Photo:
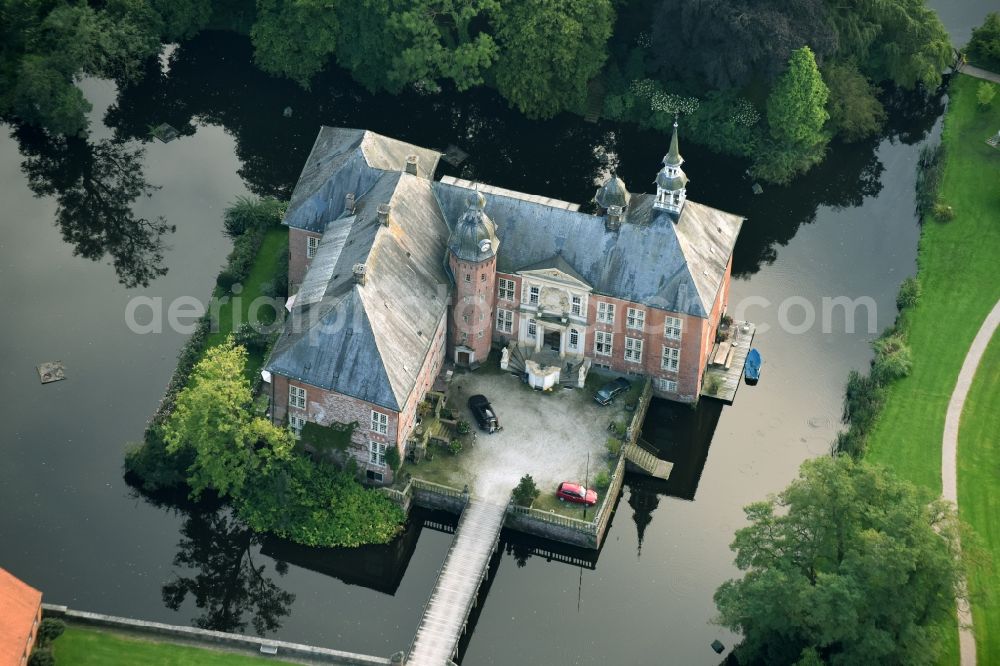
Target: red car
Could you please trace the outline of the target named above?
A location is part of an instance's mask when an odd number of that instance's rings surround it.
[[[582,485],[569,482],[562,482],[558,487],[557,492],[557,496],[560,501],[565,501],[584,504],[591,506],[596,505],[598,498],[597,491],[585,489]]]

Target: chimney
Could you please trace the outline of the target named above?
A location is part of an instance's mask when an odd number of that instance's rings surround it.
[[[405,169],[406,173],[413,175],[418,175],[417,170],[418,163],[419,159],[416,154],[411,154],[406,157]]]
[[[384,226],[389,226],[390,203],[383,203],[378,205],[377,212],[378,222]]]
[[[359,285],[364,286],[365,282],[366,270],[365,264],[359,263],[354,265],[352,270],[354,282]]]
[[[354,192],[346,193],[345,200],[345,213],[348,215],[353,215],[355,211],[355,196]]]
[[[605,218],[606,229],[610,231],[618,231],[621,226],[624,216],[624,211],[623,207],[617,205],[613,205],[608,208]]]

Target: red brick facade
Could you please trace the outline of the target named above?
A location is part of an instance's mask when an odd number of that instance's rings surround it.
[[[453,253],[449,253],[449,266],[455,281],[449,321],[449,359],[459,365],[485,362],[492,345],[496,275],[496,255],[482,262],[467,262],[458,260]]]

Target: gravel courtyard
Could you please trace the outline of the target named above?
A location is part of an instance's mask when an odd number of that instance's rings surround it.
[[[476,442],[470,451],[464,451],[454,461],[462,468],[456,471],[456,478],[469,479],[472,494],[481,497],[506,496],[524,474],[531,474],[542,493],[552,493],[560,481],[568,480],[583,483],[587,470],[587,454],[590,453],[590,477],[591,483],[597,470],[606,469],[608,425],[611,420],[627,421],[632,415],[624,411],[624,401],[619,399],[612,405],[602,407],[594,401],[588,389],[555,389],[548,393],[532,390],[515,376],[483,368],[475,372],[455,373],[449,393],[449,406],[472,424],[477,435]],[[491,435],[478,430],[467,404],[468,396],[481,393],[490,400],[504,429]]]

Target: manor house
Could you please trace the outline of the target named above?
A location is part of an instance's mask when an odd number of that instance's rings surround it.
[[[727,308],[733,249],[744,218],[688,200],[676,124],[668,151],[655,178],[655,193],[631,192],[615,173],[595,192],[596,213],[580,212],[579,205],[447,176],[434,180],[441,153],[362,130],[322,127],[293,193],[284,222],[289,228],[289,281],[293,300],[284,329],[267,362],[274,420],[299,430],[306,423],[359,423],[352,435],[352,452],[373,481],[389,480],[384,451],[394,445],[403,454],[422,400],[447,362],[475,370],[494,350],[503,368],[521,374],[534,387],[579,386],[594,365],[621,374],[651,377],[655,396],[682,402],[696,402],[720,321]]]

